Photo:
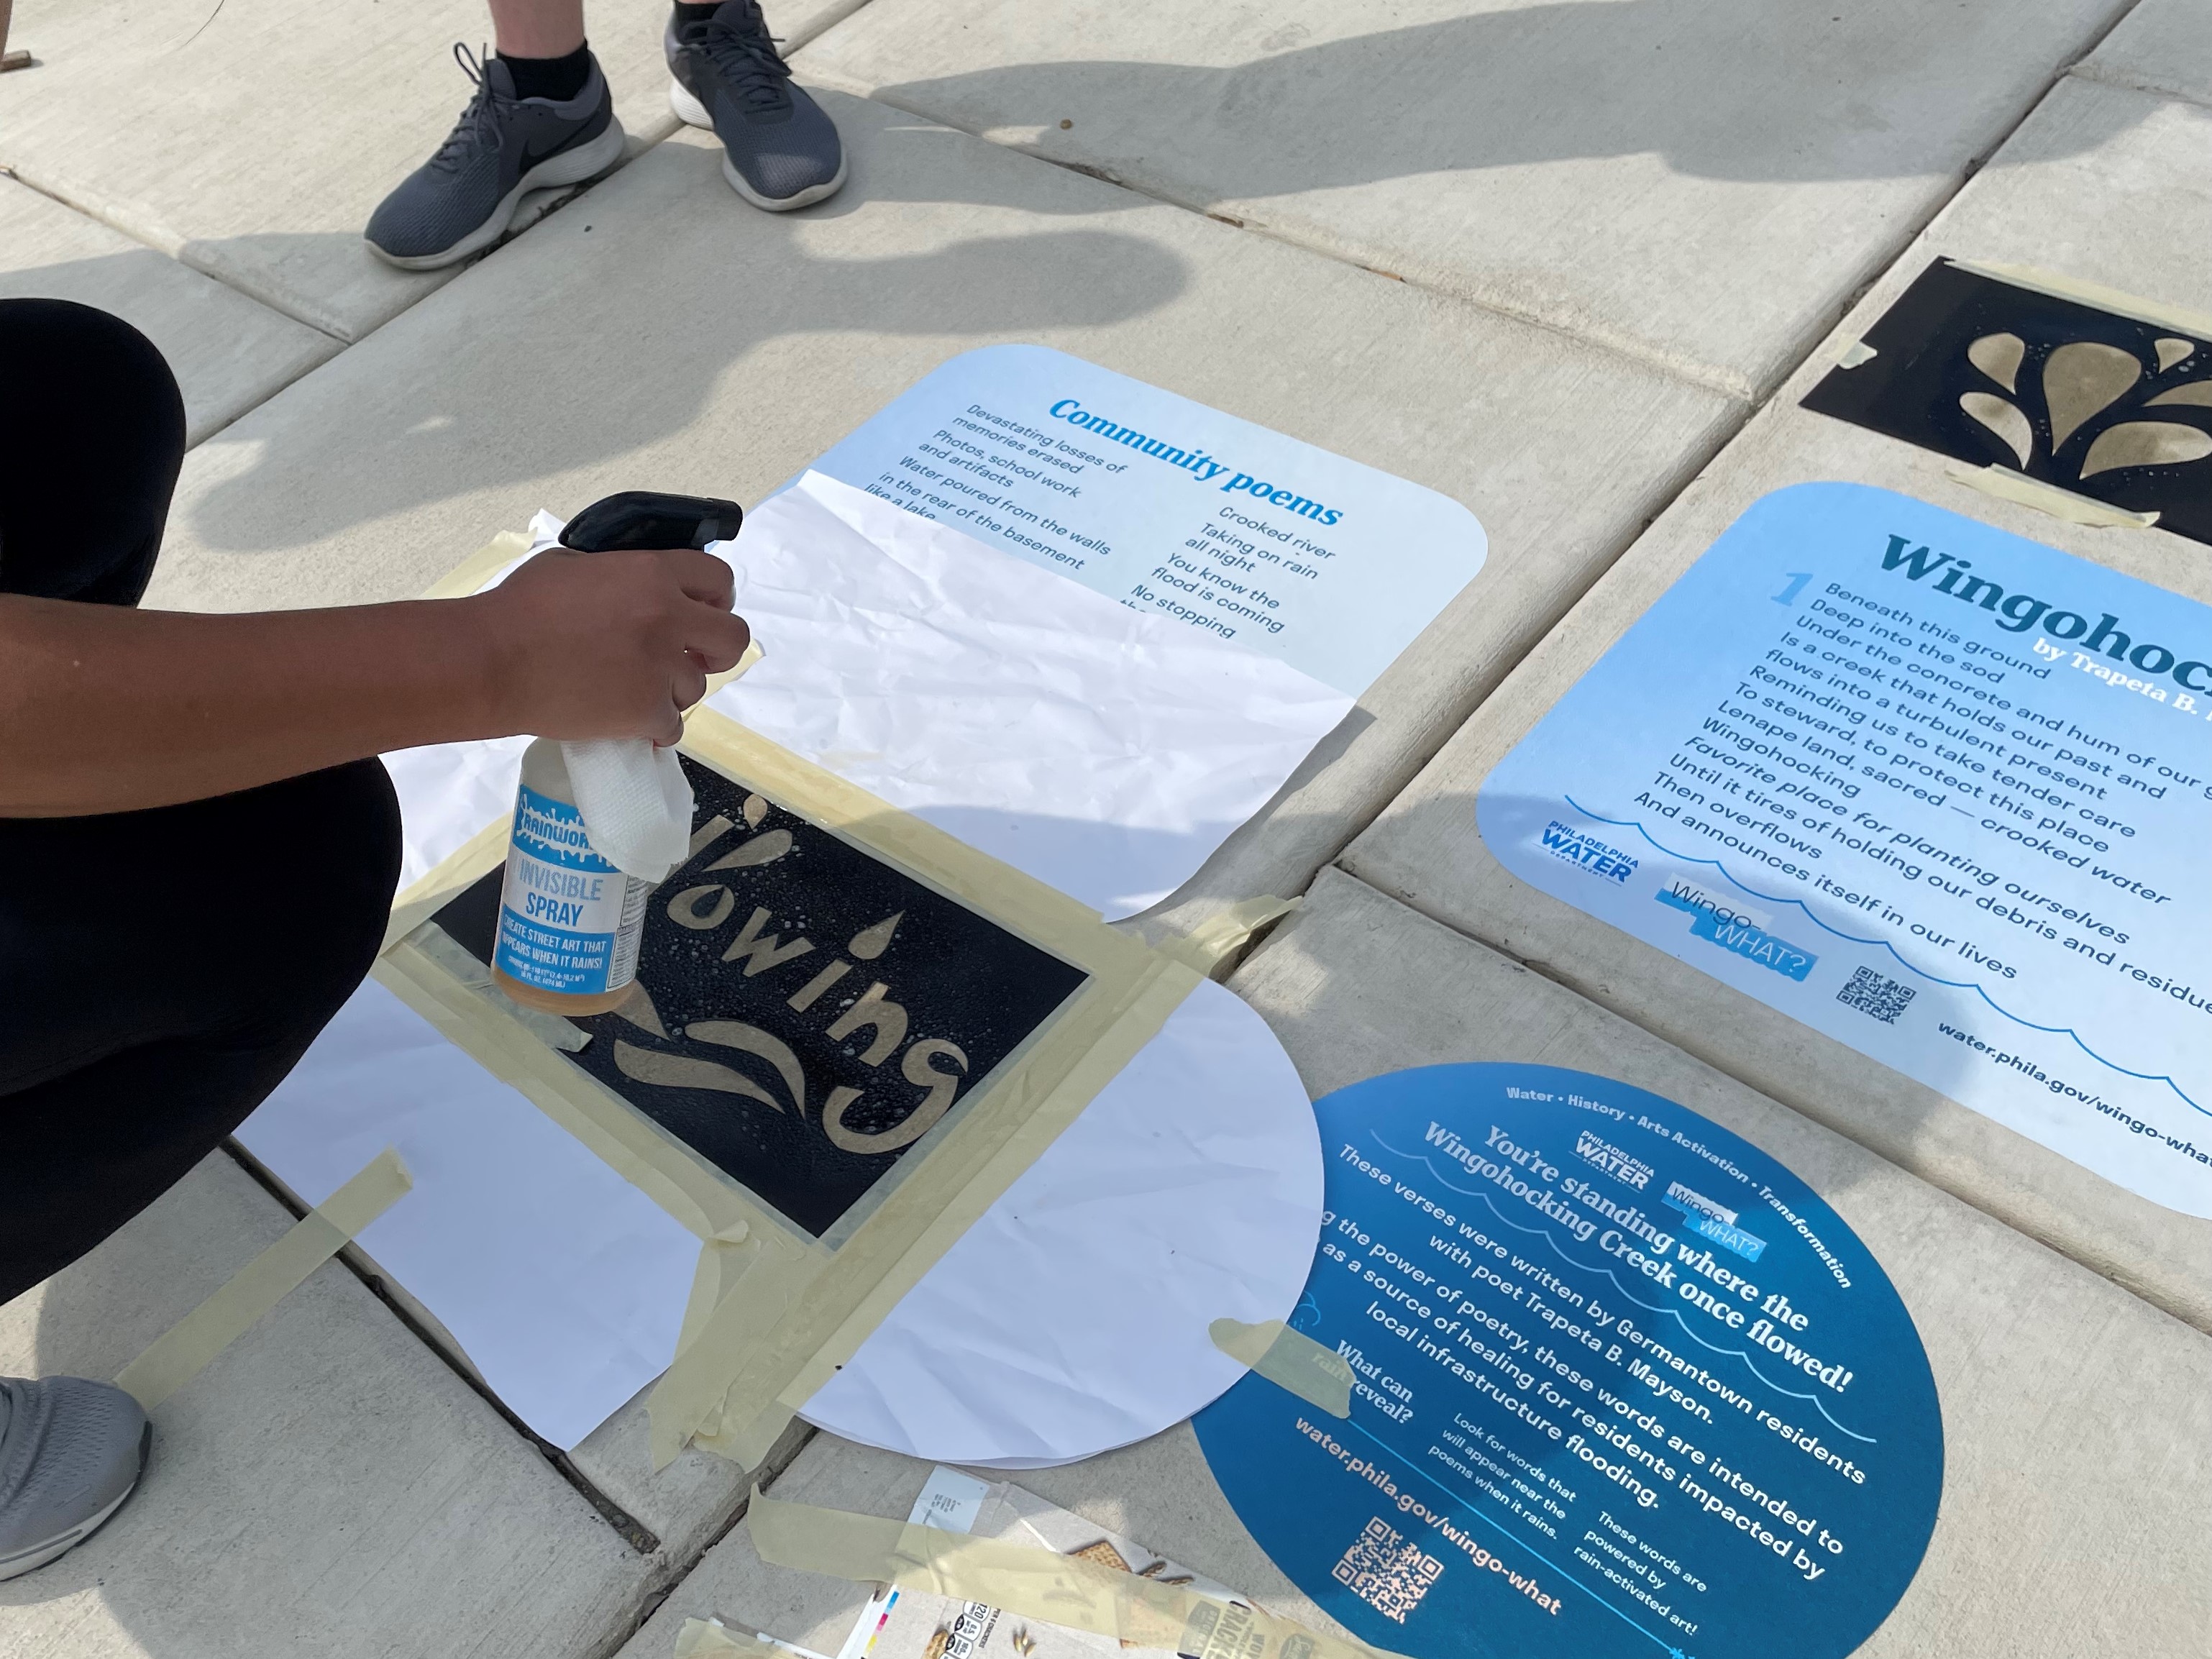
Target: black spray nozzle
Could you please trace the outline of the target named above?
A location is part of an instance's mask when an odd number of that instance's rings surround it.
[[[703,550],[709,542],[735,538],[742,520],[742,507],[730,500],[646,491],[625,491],[603,497],[571,518],[561,534],[560,544],[574,550],[591,551],[686,547]]]

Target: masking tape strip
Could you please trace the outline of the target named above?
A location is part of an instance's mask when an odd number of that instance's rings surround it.
[[[752,1468],[765,1456],[793,1412],[846,1360],[902,1297],[1159,1029],[1201,976],[1296,902],[1247,900],[1157,952],[1070,897],[703,707],[689,717],[684,750],[1085,969],[1083,990],[970,1100],[957,1126],[835,1254],[775,1224],[750,1225],[756,1201],[595,1080],[564,1061],[408,936],[504,857],[507,823],[491,824],[411,887],[397,904],[376,976],[417,1012],[565,1127],[703,1241],[675,1361],[651,1397],[653,1460],[662,1467],[690,1440]],[[434,588],[431,595],[471,592],[527,544],[513,536],[496,539]],[[718,684],[760,659],[757,647]]]
[[[737,662],[730,669],[707,677],[702,699],[712,696],[722,689],[746,673],[763,658],[764,652],[757,641],[749,641],[748,646]]]
[[[419,928],[410,938],[415,946],[465,988],[498,1007],[507,1017],[529,1028],[545,1045],[562,1053],[580,1053],[590,1045],[592,1036],[572,1022],[550,1012],[527,1007],[514,1001],[496,984],[492,969],[440,927]]]
[[[812,1275],[801,1297],[773,1279],[742,1280],[674,1362],[649,1401],[656,1462],[672,1457],[685,1438],[749,1468],[757,1467],[794,1411],[847,1360],[896,1303],[1068,1125],[1088,1103],[1160,1028],[1201,977],[1187,965],[1147,952],[1140,972],[1123,985],[1097,984],[988,1086],[962,1127],[994,1131],[996,1143],[981,1165],[933,1160],[890,1195],[868,1225],[882,1224],[882,1244],[862,1250],[859,1237]]]
[[[743,1239],[749,1227],[743,1201],[732,1189],[707,1178],[689,1151],[477,992],[462,984],[410,939],[401,941],[380,957],[373,972],[380,982],[501,1081],[517,1090],[702,1241]]]
[[[745,1519],[756,1552],[767,1563],[861,1582],[887,1583],[957,1601],[979,1601],[1012,1614],[1201,1659],[1374,1659],[1388,1651],[1317,1631],[1241,1602],[1228,1603],[1053,1550],[769,1498],[755,1490]]]
[[[1235,903],[1204,921],[1187,936],[1164,942],[1158,947],[1162,953],[1194,967],[1201,975],[1211,976],[1218,965],[1246,944],[1256,932],[1297,908],[1303,900],[1267,895]]]
[[[1854,339],[1846,345],[1838,358],[1837,367],[1847,370],[1856,368],[1877,358],[1878,351],[1861,340]]]
[[[2118,314],[2154,326],[2170,328],[2205,339],[2212,339],[2212,314],[2171,306],[2100,284],[2026,265],[1970,260],[1954,257],[1947,259],[1954,266],[2018,287]]]
[[[1322,1411],[1340,1419],[1349,1419],[1352,1376],[1346,1359],[1276,1319],[1254,1324],[1224,1317],[1212,1322],[1208,1334],[1217,1348],[1258,1374]]]
[[[124,1369],[114,1382],[149,1411],[166,1401],[411,1188],[411,1177],[396,1150],[387,1149],[153,1343]]]
[[[750,1468],[758,1463],[797,1407],[846,1360],[902,1297],[1158,1029],[1200,977],[1195,970],[1105,925],[1089,908],[708,710],[693,717],[686,746],[701,758],[959,899],[1087,972],[1079,996],[1011,1060],[970,1102],[952,1137],[892,1192],[844,1249],[768,1272],[756,1261],[694,1328],[650,1401],[654,1461],[665,1464],[687,1440]]]
[[[2031,507],[2069,523],[2094,527],[2136,529],[2151,529],[2160,517],[2157,512],[2137,513],[2119,508],[2001,466],[1992,465],[1979,469],[1954,465],[1946,468],[1947,475],[1954,482],[1999,499]]]
[[[1186,965],[1169,962],[1150,978],[1116,1016],[1072,1023],[1068,1040],[1084,1044],[1075,1061],[982,1170],[950,1197],[920,1236],[876,1280],[837,1329],[809,1356],[776,1395],[777,1405],[794,1413],[846,1363],[903,1297],[1047,1149],[1091,1101],[1158,1032],[1202,977]]]

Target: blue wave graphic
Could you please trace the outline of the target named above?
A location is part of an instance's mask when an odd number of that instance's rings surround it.
[[[1863,939],[1831,926],[1797,897],[1771,896],[1739,880],[1717,860],[1680,854],[1661,843],[1638,820],[1613,818],[1583,807],[1570,795],[1562,795],[1567,804],[1589,818],[1618,828],[1633,828],[1653,848],[1681,863],[1709,866],[1743,892],[1770,904],[1795,907],[1816,926],[1832,936],[1863,946],[1879,947],[1910,973],[1928,982],[1972,992],[1999,1015],[2029,1030],[2067,1036],[2088,1057],[2114,1072],[2136,1079],[2165,1084],[2185,1103],[2201,1115],[2212,1118],[2212,1109],[2196,1102],[2170,1075],[2136,1072],[2099,1054],[2071,1027],[2043,1025],[2009,1012],[1976,982],[1950,981],[1929,973],[1904,958],[1887,939]]]

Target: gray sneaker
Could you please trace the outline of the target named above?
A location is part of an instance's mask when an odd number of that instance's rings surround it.
[[[151,1425],[134,1398],[110,1383],[58,1376],[37,1381],[0,1378],[0,1582],[21,1576],[50,1562],[91,1534],[118,1509],[139,1481],[150,1449]]]
[[[835,124],[805,92],[793,83],[790,70],[776,51],[757,0],[725,0],[708,21],[679,27],[672,13],[663,45],[672,77],[670,92],[671,108],[686,124],[715,131],[725,149],[721,171],[732,189],[751,204],[768,211],[790,210],[822,201],[839,190],[847,177],[846,160]]]
[[[572,100],[517,100],[509,68],[495,55],[479,62],[457,42],[455,56],[478,90],[440,150],[384,199],[364,232],[370,250],[392,264],[408,270],[436,269],[459,261],[495,241],[506,230],[525,191],[583,182],[611,167],[622,156],[625,134],[613,115],[611,90],[594,58],[585,88]]]

